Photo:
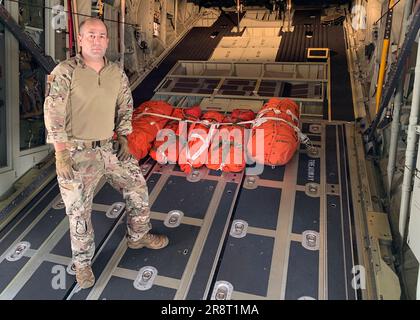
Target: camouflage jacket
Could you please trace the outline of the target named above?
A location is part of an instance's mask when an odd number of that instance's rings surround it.
[[[76,106],[72,106],[71,98],[72,92],[76,86],[73,79],[74,71],[78,68],[88,68],[80,55],[76,56],[58,64],[47,78],[46,95],[44,106],[44,116],[47,133],[47,143],[64,142],[72,139],[71,117],[72,111]],[[118,77],[115,81],[109,81],[115,92],[109,93],[109,90],[104,93],[104,99],[116,102],[114,116],[114,131],[119,135],[128,135],[132,130],[132,126],[131,122],[133,110],[133,101],[128,79],[124,72],[116,64],[105,59],[105,65],[101,72],[106,68],[112,68],[113,71],[117,68],[119,72],[112,72]],[[88,92],[89,88],[85,88],[85,92]],[[114,87],[119,84],[119,89]],[[111,95],[112,93],[113,97],[107,97]],[[101,125],[101,122],[96,125]]]

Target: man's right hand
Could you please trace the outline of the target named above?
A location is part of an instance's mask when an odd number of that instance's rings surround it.
[[[123,136],[118,136],[118,138],[117,138],[119,146],[117,154],[117,158],[121,161],[125,161],[129,159],[131,155],[129,149],[127,137]]]
[[[74,178],[71,162],[71,159],[69,150],[65,149],[64,150],[58,151],[55,152],[56,160],[56,167],[57,175],[65,179],[70,180]]]

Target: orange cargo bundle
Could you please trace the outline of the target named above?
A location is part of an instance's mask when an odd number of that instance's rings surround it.
[[[150,155],[152,158],[160,163],[169,163],[173,164],[177,162],[179,153],[179,143],[184,144],[185,146],[186,141],[180,141],[180,130],[183,126],[187,126],[187,122],[181,122],[177,120],[169,120],[164,129],[159,132],[153,146],[150,151]],[[195,106],[188,108],[175,108],[171,116],[177,118],[181,120],[190,120],[195,121],[199,119],[201,114],[201,110],[199,106]],[[164,149],[160,150],[159,147],[164,147]],[[166,143],[165,147],[162,145]]]
[[[245,168],[246,164],[244,149],[248,139],[245,135],[246,133],[245,128],[250,128],[251,124],[241,125],[235,124],[240,122],[253,120],[256,116],[252,110],[234,109],[231,114],[226,116],[222,121],[226,123],[233,123],[233,125],[222,125],[219,130],[219,134],[213,138],[210,148],[210,158],[206,166],[210,169],[215,170],[221,170],[227,172],[240,172]]]
[[[144,131],[147,141],[150,143],[154,141],[159,130],[165,127],[168,119],[162,117],[150,115],[142,115],[144,114],[151,113],[165,115],[170,116],[173,111],[173,107],[165,101],[148,101],[141,104],[133,113],[132,121],[133,127],[133,131],[137,129]]]
[[[151,113],[171,116],[173,108],[172,106],[164,101],[146,101],[133,111],[132,124],[133,130],[131,134],[127,136],[129,145],[130,151],[138,160],[141,159],[147,155],[158,132],[161,129],[166,125],[168,119],[157,116],[150,115],[146,115],[143,113]]]
[[[178,162],[182,171],[190,173],[192,168],[199,168],[207,162],[208,154],[208,149],[213,136],[215,134],[217,127],[217,123],[221,123],[224,117],[221,113],[215,111],[208,111],[203,115],[201,121],[205,122],[203,123],[192,124],[188,132],[188,143],[186,147],[181,150]]]
[[[145,157],[148,153],[151,147],[151,145],[146,139],[144,134],[140,131],[133,131],[132,133],[127,136],[128,143],[130,152],[137,160],[139,160]]]
[[[256,122],[253,127],[252,135],[248,142],[247,148],[248,154],[256,163],[275,166],[280,165],[284,165],[289,162],[295,153],[299,145],[299,138],[296,130],[299,123],[299,110],[298,106],[294,101],[287,99],[271,98],[258,113],[256,118]],[[257,145],[263,138],[264,152],[262,152],[262,148]],[[258,129],[263,130],[261,135],[257,134]]]

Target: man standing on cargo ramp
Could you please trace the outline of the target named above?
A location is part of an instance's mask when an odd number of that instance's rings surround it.
[[[133,101],[127,77],[118,65],[106,59],[105,54],[109,42],[106,25],[99,19],[89,18],[80,24],[78,39],[82,51],[77,56],[60,63],[48,77],[46,97],[44,105],[45,122],[48,134],[47,142],[54,144],[56,159],[57,178],[69,221],[73,260],[76,270],[76,278],[81,288],[88,288],[94,285],[95,279],[92,271],[91,264],[95,249],[94,236],[91,220],[91,210],[94,191],[103,175],[114,188],[122,193],[126,202],[127,228],[127,246],[134,249],[145,247],[153,249],[163,249],[168,243],[168,237],[149,233],[151,227],[147,185],[136,160],[130,155],[126,136],[132,132],[131,120],[133,109]],[[115,130],[119,148],[113,148],[112,138]]]

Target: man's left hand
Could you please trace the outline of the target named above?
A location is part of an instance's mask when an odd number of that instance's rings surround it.
[[[124,136],[118,136],[118,140],[119,146],[117,154],[118,159],[121,161],[125,161],[129,159],[131,155],[129,151],[128,141],[126,137]]]

